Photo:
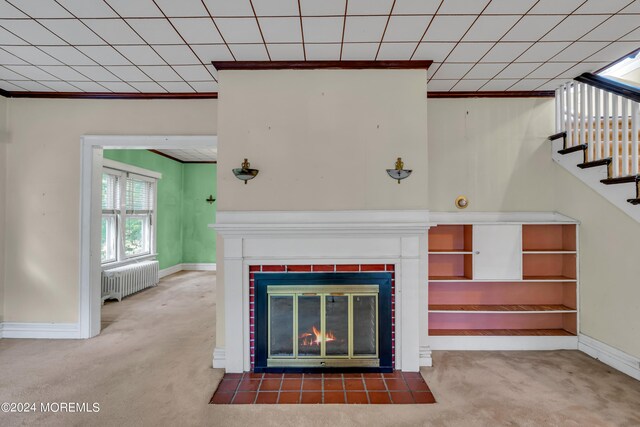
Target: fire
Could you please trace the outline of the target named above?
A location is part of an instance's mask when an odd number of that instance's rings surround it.
[[[304,346],[320,345],[323,339],[323,333],[314,326],[312,326],[312,333],[302,333],[299,337],[302,341],[300,344]],[[324,336],[324,342],[336,341],[336,337],[332,331],[328,331]]]

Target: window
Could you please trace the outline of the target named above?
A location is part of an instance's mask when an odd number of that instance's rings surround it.
[[[101,260],[102,264],[124,261],[138,257],[153,254],[154,250],[155,235],[154,226],[156,186],[156,179],[116,169],[104,168],[102,176]]]

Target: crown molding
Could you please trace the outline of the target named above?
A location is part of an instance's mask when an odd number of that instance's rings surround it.
[[[360,69],[428,69],[433,62],[429,60],[401,61],[367,61],[356,60],[352,61],[212,61],[212,65],[218,70],[269,70],[292,69]]]

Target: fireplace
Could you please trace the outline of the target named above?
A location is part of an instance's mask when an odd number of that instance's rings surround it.
[[[392,372],[392,273],[288,273],[284,274],[256,273],[254,277],[255,285],[255,372],[329,372],[333,371]]]

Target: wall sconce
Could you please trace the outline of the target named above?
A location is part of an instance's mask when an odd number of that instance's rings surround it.
[[[469,203],[468,199],[464,196],[460,195],[462,196],[458,196],[455,201],[455,206],[459,209],[463,209],[467,208]]]
[[[213,204],[216,200],[212,195],[208,195],[210,196],[206,199],[204,200],[210,204]]]
[[[233,169],[233,172],[236,177],[237,178],[244,181],[245,184],[247,184],[247,181],[253,179],[259,173],[259,169],[251,169],[250,164],[246,158],[245,158],[240,168]]]
[[[389,176],[397,180],[398,184],[400,184],[400,181],[406,178],[412,174],[412,170],[404,169],[404,164],[401,158],[399,156],[395,164],[395,169],[388,169],[386,170]]]

